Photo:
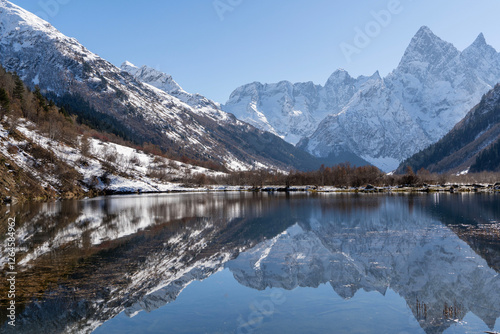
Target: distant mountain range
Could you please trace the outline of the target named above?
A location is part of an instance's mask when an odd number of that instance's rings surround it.
[[[238,120],[232,115],[220,110],[217,104],[199,95],[192,95],[182,90],[170,77],[158,78],[164,86],[157,87],[142,82],[135,75],[146,78],[149,72],[143,69],[135,73],[130,66],[122,70],[88,50],[75,39],[65,36],[44,20],[5,0],[0,0],[0,63],[9,71],[16,72],[30,88],[38,85],[43,93],[58,101],[71,104],[81,118],[90,117],[105,120],[113,132],[139,144],[150,142],[159,146],[173,155],[218,162],[233,170],[260,168],[303,169],[317,168],[321,164],[314,157],[277,137]]]
[[[427,27],[422,27],[412,39],[398,67],[385,78],[381,78],[378,72],[371,76],[354,78],[342,70],[335,71],[324,86],[307,83],[292,83],[284,81],[277,84],[252,83],[236,89],[222,109],[260,128],[274,133],[312,154],[321,157],[348,152],[365,160],[386,171],[394,170],[400,162],[437,141],[453,128],[482,97],[500,81],[500,55],[487,43],[481,33],[470,47],[461,52],[451,44],[440,39]]]

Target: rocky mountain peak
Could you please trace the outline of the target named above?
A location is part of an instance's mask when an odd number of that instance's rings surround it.
[[[436,36],[429,27],[423,25],[413,37],[398,67],[383,79],[377,71],[371,76],[361,76],[354,78],[342,68],[334,72],[323,87],[318,86],[313,90],[306,90],[299,84],[294,85],[293,95],[288,94],[286,98],[284,92],[271,90],[269,85],[254,87],[257,95],[237,88],[223,108],[243,119],[252,119],[254,125],[267,129],[272,129],[286,140],[315,155],[323,157],[349,152],[386,171],[394,170],[401,161],[438,140],[454,127],[493,85],[500,81],[500,55],[488,45],[482,33],[471,46],[462,52],[449,43]]]
[[[145,65],[140,68],[127,61],[121,65],[121,69],[131,74],[136,77],[139,81],[146,83],[155,87],[170,94],[180,92],[184,90],[173,80],[172,76],[151,67]]]
[[[407,71],[409,67],[428,65],[430,69],[437,68],[441,69],[445,66],[455,57],[461,53],[450,43],[444,41],[433,33],[428,27],[423,26],[414,36],[404,54],[398,68]]]
[[[480,33],[476,39],[473,43],[472,45],[475,46],[483,46],[487,45],[487,43],[483,33]]]
[[[125,61],[120,67],[122,71],[128,72],[129,74],[134,75],[136,74],[139,69],[139,67],[138,67],[132,63],[128,61]]]
[[[343,69],[338,69],[330,76],[325,85],[326,86],[336,86],[343,83],[351,83],[355,79],[350,76],[348,72]]]

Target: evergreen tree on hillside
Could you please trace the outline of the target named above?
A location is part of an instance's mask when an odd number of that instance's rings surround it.
[[[24,100],[24,96],[25,90],[23,81],[22,81],[18,75],[15,75],[14,79],[15,81],[15,86],[13,92],[13,96],[14,98],[19,100],[22,101]]]
[[[10,108],[10,100],[8,95],[5,89],[4,88],[0,88],[0,115],[2,115],[8,112]]]
[[[49,108],[49,104],[48,106],[47,101],[45,98],[41,93],[39,86],[36,86],[35,89],[34,95],[38,103],[37,113],[38,111],[38,110],[42,109],[47,112]]]
[[[489,171],[496,172],[500,171],[500,141],[497,142],[481,152],[476,159],[475,163],[470,167],[470,172],[476,172]]]

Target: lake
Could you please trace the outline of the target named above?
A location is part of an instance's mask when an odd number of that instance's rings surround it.
[[[500,330],[500,196],[493,194],[378,195],[368,194],[269,194],[236,192],[121,196],[49,203],[30,203],[0,208],[2,265],[8,262],[7,226],[8,218],[15,219],[16,236],[15,293],[15,328],[8,324],[9,284],[5,278],[0,287],[0,333],[334,333],[479,333]],[[10,269],[4,266],[4,278]]]

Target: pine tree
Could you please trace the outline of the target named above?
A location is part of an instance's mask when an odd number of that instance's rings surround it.
[[[41,93],[39,86],[37,86],[39,85],[35,86],[35,90],[34,95],[38,103],[39,108],[43,109],[46,113],[49,110],[47,102],[45,98]]]
[[[0,88],[0,110],[1,114],[7,113],[9,111],[10,107],[10,100],[8,95],[4,88]]]
[[[13,92],[13,96],[14,98],[19,100],[22,101],[24,100],[24,96],[25,90],[23,81],[22,81],[18,75],[15,75],[15,86]]]

